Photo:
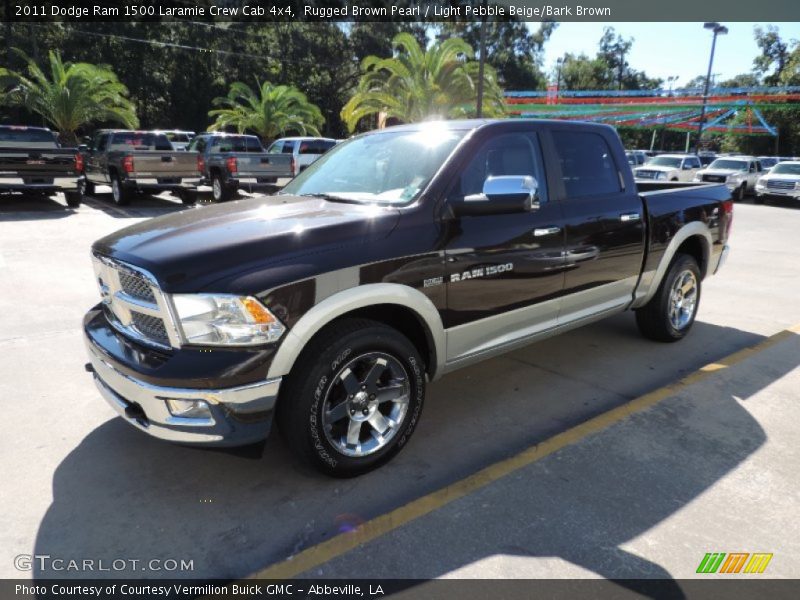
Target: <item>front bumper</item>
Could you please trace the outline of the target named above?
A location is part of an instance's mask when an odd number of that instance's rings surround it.
[[[222,389],[201,389],[157,386],[124,373],[114,366],[112,359],[108,357],[89,335],[84,335],[90,361],[86,367],[93,375],[97,388],[112,408],[131,425],[155,437],[173,442],[202,445],[223,446],[240,446],[260,441],[266,438],[270,431],[273,413],[281,382],[281,377],[241,386]],[[210,418],[185,418],[172,415],[165,404],[167,399],[202,400],[209,406]]]
[[[722,267],[726,261],[728,257],[730,249],[729,245],[725,244],[720,254],[715,268],[712,274],[717,274]]]
[[[772,189],[765,187],[756,187],[755,191],[757,196],[761,197],[776,198],[787,198],[793,200],[800,200],[800,190],[782,190]]]

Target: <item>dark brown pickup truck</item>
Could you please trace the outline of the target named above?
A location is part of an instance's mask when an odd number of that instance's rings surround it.
[[[617,133],[610,127],[585,123],[509,119],[418,123],[359,135],[331,149],[288,184],[278,196],[252,198],[148,220],[109,235],[93,244],[94,263],[103,301],[89,311],[83,324],[90,365],[101,394],[128,423],[153,436],[181,443],[240,446],[267,438],[274,417],[289,446],[319,469],[336,476],[352,476],[384,464],[407,443],[420,419],[427,381],[509,350],[627,310],[633,311],[644,336],[672,343],[688,335],[697,314],[703,280],[718,271],[727,253],[733,203],[726,185],[648,182],[637,188]]]

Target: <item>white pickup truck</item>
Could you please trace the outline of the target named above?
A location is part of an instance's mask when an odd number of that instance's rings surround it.
[[[694,181],[701,182],[725,183],[732,192],[735,200],[741,201],[747,193],[755,192],[756,181],[765,173],[759,161],[753,157],[745,156],[720,157],[714,161],[706,168],[699,171],[695,174]]]
[[[634,169],[634,178],[641,180],[684,181],[692,181],[696,172],[702,167],[699,159],[696,155],[673,154],[663,154],[650,159],[646,164],[641,167]]]

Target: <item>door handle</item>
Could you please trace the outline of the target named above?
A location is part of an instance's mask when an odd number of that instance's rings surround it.
[[[556,234],[560,232],[562,228],[553,226],[554,227],[537,228],[533,230],[534,237],[541,237]]]
[[[625,222],[632,222],[640,220],[640,213],[624,213],[619,216],[620,221]]]

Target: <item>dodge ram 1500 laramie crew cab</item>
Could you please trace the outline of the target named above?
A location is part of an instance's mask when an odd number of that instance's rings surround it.
[[[427,383],[457,368],[631,308],[644,335],[667,343],[684,338],[694,322],[704,278],[718,270],[726,254],[733,205],[726,185],[646,182],[637,188],[615,130],[604,125],[532,120],[474,120],[400,126],[357,136],[330,150],[276,195],[213,205],[141,222],[95,242],[92,256],[102,299],[85,317],[84,329],[92,373],[101,394],[128,423],[156,437],[182,443],[240,446],[265,439],[274,419],[290,446],[319,469],[336,476],[355,476],[384,463],[406,445],[420,418]]]

